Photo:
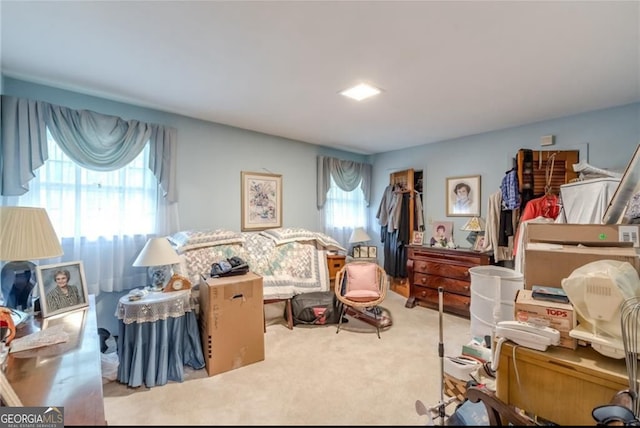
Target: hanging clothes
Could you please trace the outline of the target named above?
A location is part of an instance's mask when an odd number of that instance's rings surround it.
[[[522,226],[522,223],[535,218],[542,217],[553,220],[557,218],[561,209],[558,196],[554,194],[550,194],[530,200],[527,204],[520,217],[520,225],[516,233],[516,239],[514,245],[514,257],[517,253],[518,239],[518,234]]]
[[[506,238],[506,244],[501,243],[500,236],[504,234],[504,228],[502,224],[503,203],[502,196],[502,191],[499,190],[489,196],[485,232],[485,243],[484,250],[493,250],[494,259],[496,262],[509,260],[513,260],[513,232],[510,239]],[[508,221],[513,222],[512,216]]]

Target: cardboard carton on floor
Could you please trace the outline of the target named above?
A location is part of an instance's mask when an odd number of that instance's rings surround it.
[[[533,299],[531,290],[522,289],[517,292],[514,308],[514,319],[519,321],[528,322],[539,324],[553,328],[560,332],[560,346],[572,349],[576,349],[577,345],[577,339],[569,337],[569,332],[577,326],[577,320],[574,309],[572,304],[552,302],[543,300]]]
[[[566,278],[576,269],[590,262],[606,259],[629,262],[634,268],[640,272],[640,265],[637,252],[632,243],[624,240],[629,236],[628,229],[634,229],[637,237],[638,225],[561,224],[529,223],[527,227],[526,234],[524,238],[524,288],[530,290],[533,285],[560,287],[562,279]]]
[[[235,369],[264,360],[265,356],[264,344],[263,284],[261,276],[250,272],[246,274],[221,278],[211,278],[200,283],[199,297],[200,303],[200,328],[207,372],[210,376]]]

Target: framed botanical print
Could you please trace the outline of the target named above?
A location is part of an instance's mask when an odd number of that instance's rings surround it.
[[[469,217],[480,216],[481,186],[481,175],[473,176],[451,177],[446,178],[446,198],[447,216]]]
[[[272,228],[277,228],[282,227],[282,176],[277,174],[258,173],[241,171],[241,176],[241,231],[257,231]]]
[[[70,262],[38,266],[36,268],[36,272],[38,287],[40,298],[40,304],[43,318],[88,306],[88,293],[82,260]]]

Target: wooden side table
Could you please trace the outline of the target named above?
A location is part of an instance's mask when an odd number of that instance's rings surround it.
[[[345,265],[346,261],[345,262],[346,257],[345,255],[333,254],[327,254],[327,261],[329,272],[330,286],[330,290],[333,290],[335,285],[335,277],[337,272]]]

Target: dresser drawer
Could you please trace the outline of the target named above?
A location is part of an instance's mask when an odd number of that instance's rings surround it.
[[[416,260],[414,266],[414,271],[417,273],[424,273],[469,281],[470,279],[469,266],[457,264],[448,263],[445,261],[441,262],[433,261]]]
[[[464,316],[468,318],[470,315],[470,297],[444,292],[443,295],[443,306],[446,307],[448,312],[452,312],[456,314]],[[437,289],[414,285],[412,288],[412,297],[415,298],[418,305],[434,309],[438,309],[439,305],[439,294]]]
[[[436,289],[442,287],[445,292],[459,294],[465,296],[470,296],[470,282],[461,280],[444,277],[440,276],[421,273],[416,272],[414,275],[414,284],[420,286],[425,286]]]

